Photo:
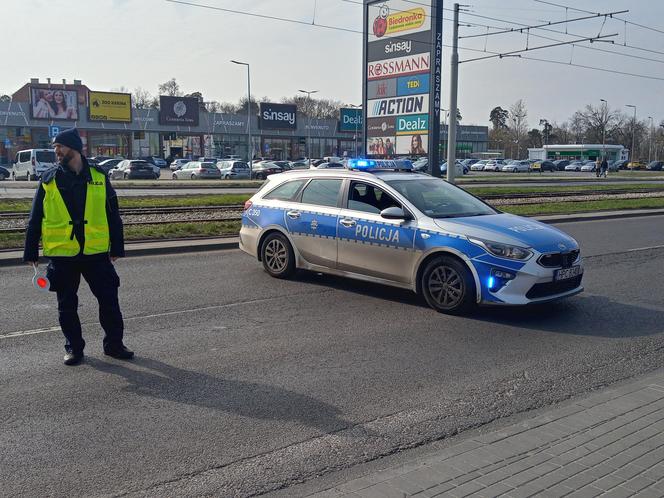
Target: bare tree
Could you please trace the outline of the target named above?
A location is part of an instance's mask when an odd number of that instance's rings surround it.
[[[183,94],[175,78],[171,78],[168,82],[163,83],[158,86],[159,94],[169,96],[182,96]]]
[[[522,99],[520,99],[510,106],[509,113],[509,120],[512,137],[517,147],[517,154],[516,159],[520,158],[521,148],[526,139],[528,128],[527,115],[527,111],[525,103]]]
[[[610,109],[608,105],[604,104],[596,107],[590,104],[582,111],[577,111],[580,120],[585,130],[585,135],[588,142],[593,143],[604,143],[608,131],[619,119],[619,113]]]
[[[10,95],[3,94],[1,95],[0,96],[0,102],[9,102],[12,100]]]
[[[316,119],[339,119],[339,109],[344,106],[341,101],[329,99],[310,98],[304,95],[296,95],[293,97],[283,98],[281,103],[286,103],[296,105],[298,113],[304,116]]]
[[[149,91],[145,90],[138,86],[134,91],[132,97],[133,101],[133,105],[136,109],[140,109],[157,108],[159,104],[158,99],[151,95]]]

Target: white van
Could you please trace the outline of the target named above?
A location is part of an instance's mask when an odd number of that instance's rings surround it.
[[[37,180],[42,175],[44,171],[56,165],[57,159],[53,149],[31,149],[27,150],[19,151],[16,155],[12,170],[13,179]]]

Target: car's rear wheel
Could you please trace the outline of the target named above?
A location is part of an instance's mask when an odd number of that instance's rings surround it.
[[[430,261],[422,272],[421,281],[421,291],[428,305],[440,313],[458,314],[465,313],[471,310],[476,304],[475,298],[476,294],[475,282],[468,268],[461,261],[449,256],[440,256]]]
[[[191,176],[191,180],[195,180],[196,179],[196,175],[192,174]]]
[[[293,274],[295,270],[295,259],[294,252],[288,239],[282,233],[271,233],[265,239],[261,247],[261,258],[265,271],[272,276],[276,278],[287,278]]]
[[[176,174],[173,174],[172,177],[173,180],[177,180],[178,178]]]

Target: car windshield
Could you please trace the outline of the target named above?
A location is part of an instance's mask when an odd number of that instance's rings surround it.
[[[206,169],[212,169],[216,168],[216,163],[208,162],[205,162],[201,163],[201,168]]]
[[[421,178],[423,179],[399,180],[391,180],[386,182],[400,193],[419,210],[426,215],[433,218],[444,218],[489,215],[498,213],[489,206],[461,189],[437,178]]]

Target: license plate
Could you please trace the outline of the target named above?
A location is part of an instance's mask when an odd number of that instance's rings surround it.
[[[579,276],[582,272],[582,267],[578,265],[569,268],[561,269],[554,271],[554,281],[558,281],[570,279]]]

